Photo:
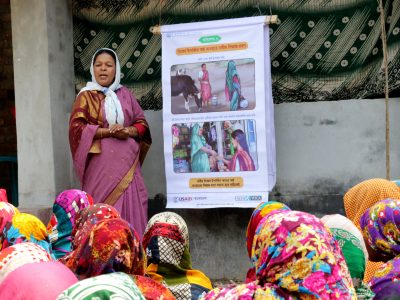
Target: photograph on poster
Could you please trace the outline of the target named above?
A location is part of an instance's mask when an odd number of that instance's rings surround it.
[[[226,172],[255,171],[258,169],[255,120],[230,120],[228,121],[185,123],[173,124],[171,130],[172,130],[173,166],[175,173],[193,173],[216,172]]]
[[[240,59],[216,61],[203,63],[202,62],[176,65],[171,66],[171,113],[176,114],[199,113],[212,112],[250,110],[254,109],[256,105],[255,92],[255,60],[252,58]]]

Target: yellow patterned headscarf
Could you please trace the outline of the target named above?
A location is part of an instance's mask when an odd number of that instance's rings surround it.
[[[400,199],[400,188],[393,182],[385,179],[377,178],[366,180],[351,188],[344,196],[344,206],[347,217],[360,229],[360,219],[366,210],[376,203],[387,198]],[[374,262],[368,261],[365,272],[364,278],[364,282],[368,282],[383,263],[379,262]]]

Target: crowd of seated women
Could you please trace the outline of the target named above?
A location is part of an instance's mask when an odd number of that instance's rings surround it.
[[[393,182],[383,179],[371,179],[362,182],[351,188],[344,196],[345,216],[339,214],[329,215],[319,218],[309,213],[293,210],[285,204],[274,201],[260,203],[254,210],[249,221],[242,247],[246,247],[251,266],[240,284],[230,284],[213,287],[209,278],[199,270],[193,269],[189,247],[188,227],[182,217],[172,211],[155,214],[149,221],[142,238],[135,230],[112,206],[105,204],[93,204],[92,196],[80,190],[66,190],[59,194],[54,202],[52,215],[47,226],[33,215],[21,212],[2,196],[0,203],[0,299],[36,299],[41,300],[60,299],[157,299],[161,300],[176,299],[244,299],[400,299],[400,188]]]

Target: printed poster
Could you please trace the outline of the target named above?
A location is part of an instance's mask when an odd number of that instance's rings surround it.
[[[162,54],[163,124],[165,163],[167,186],[167,208],[255,207],[262,201],[268,201],[268,195],[275,183],[276,172],[274,119],[269,54],[269,40],[268,27],[265,23],[266,16],[162,26]]]

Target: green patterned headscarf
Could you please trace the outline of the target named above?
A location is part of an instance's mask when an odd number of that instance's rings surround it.
[[[321,218],[322,222],[331,230],[332,234],[339,244],[341,248],[355,288],[357,296],[361,299],[373,299],[374,293],[363,282],[366,265],[368,258],[368,253],[361,233],[351,220],[339,214],[332,215],[327,215]]]
[[[145,298],[131,277],[124,273],[118,272],[109,274],[101,275],[80,281],[70,287],[58,296],[57,300],[78,300],[112,299],[141,300],[145,300]]]
[[[331,231],[334,237],[338,242],[342,250],[352,278],[355,286],[357,286],[358,281],[362,281],[364,274],[368,255],[362,235],[355,225],[347,218],[338,214],[324,216],[321,220]]]

